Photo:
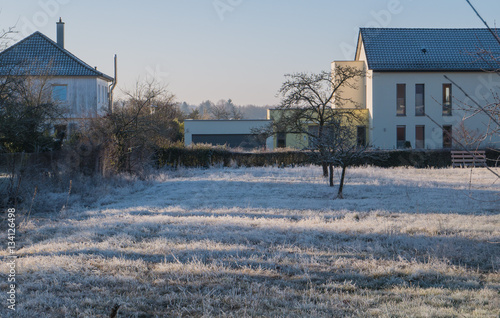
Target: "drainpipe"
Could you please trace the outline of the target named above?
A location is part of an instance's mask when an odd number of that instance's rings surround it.
[[[113,92],[117,84],[117,56],[115,53],[114,60],[114,78],[112,83],[109,87],[110,91],[109,98],[109,113],[112,114],[113,112]]]

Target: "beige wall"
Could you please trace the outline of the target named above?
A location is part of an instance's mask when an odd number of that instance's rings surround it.
[[[335,98],[340,97],[343,99],[349,99],[353,102],[346,102],[342,105],[336,102],[334,104],[334,108],[359,108],[363,109],[366,108],[366,94],[365,96],[366,88],[366,77],[357,77],[349,80],[348,83],[350,85],[344,85],[339,88],[335,94]],[[361,61],[335,61],[331,63],[332,70],[332,74],[335,75],[335,70],[337,66],[342,67],[350,67],[361,71],[365,71],[365,62]]]

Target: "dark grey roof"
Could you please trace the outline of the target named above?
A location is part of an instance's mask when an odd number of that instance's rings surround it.
[[[500,69],[500,63],[494,60],[500,56],[500,44],[488,29],[410,29],[388,28],[360,28],[360,38],[363,42],[367,58],[368,68],[375,71],[474,71]]]
[[[0,53],[0,76],[11,75],[39,75],[62,76],[94,76],[103,78],[109,81],[113,81],[112,77],[108,76],[103,73],[98,71],[75,56],[65,49],[59,47],[55,42],[39,32],[35,32],[7,49]]]

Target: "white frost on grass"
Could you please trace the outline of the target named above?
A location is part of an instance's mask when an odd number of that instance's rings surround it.
[[[95,197],[85,197],[85,205],[71,200],[93,192],[75,184],[78,193],[70,198],[70,206],[63,211],[51,208],[45,212],[34,207],[34,213],[19,225],[19,300],[18,317],[106,317],[115,303],[121,303],[120,316],[219,316],[223,317],[246,316],[328,317],[337,316],[365,317],[410,316],[417,312],[425,316],[498,316],[500,283],[500,229],[500,183],[485,169],[424,169],[360,167],[348,170],[344,200],[333,200],[336,188],[329,188],[318,167],[293,168],[187,169],[159,172],[145,180],[125,180],[117,187],[95,184]],[[52,200],[68,200],[64,192],[45,193]],[[0,288],[5,288],[7,266],[1,266]],[[0,308],[0,316],[9,317],[4,308]],[[0,256],[4,260],[8,253],[2,249]]]
[[[126,194],[114,194],[112,203],[105,200],[98,202],[105,208],[112,209],[177,206],[187,209],[198,208],[210,208],[214,209],[234,207],[259,209],[328,210],[367,211],[380,210],[390,212],[479,214],[500,212],[500,184],[494,175],[484,169],[435,169],[423,169],[403,168],[383,169],[372,167],[353,168],[348,170],[344,195],[346,200],[334,200],[336,188],[327,187],[325,179],[321,177],[321,169],[316,167],[299,167],[286,169],[266,168],[255,168],[200,170],[189,170],[183,173],[160,173],[150,179],[148,186],[131,195],[125,187]]]

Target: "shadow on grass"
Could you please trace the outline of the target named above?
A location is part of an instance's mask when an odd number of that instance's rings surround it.
[[[424,214],[429,213],[454,213],[468,215],[493,214],[500,213],[498,191],[483,189],[478,189],[469,191],[447,187],[426,187],[399,185],[371,185],[347,184],[344,193],[345,200],[334,200],[336,195],[337,187],[331,188],[324,184],[310,183],[270,182],[214,181],[201,180],[197,181],[179,180],[166,182],[153,182],[150,187],[137,193],[100,202],[97,208],[112,209],[132,209],[138,207],[162,207],[177,206],[187,209],[197,209],[204,208],[208,209],[231,208],[269,209],[318,210],[343,210],[361,212],[365,211],[380,210],[391,213],[395,212],[414,213]]]

